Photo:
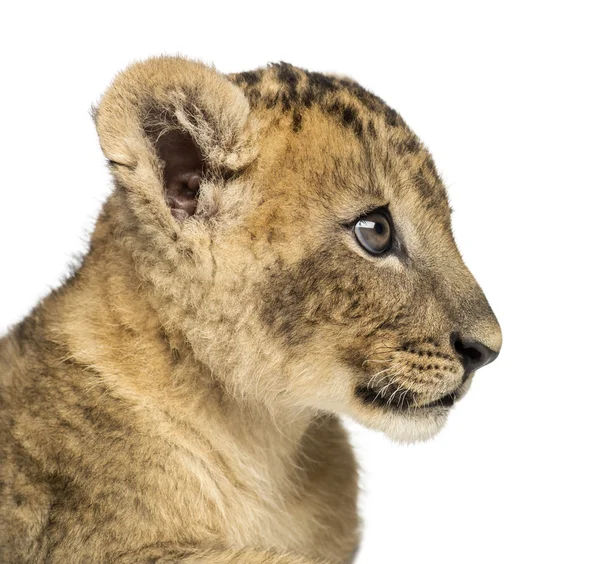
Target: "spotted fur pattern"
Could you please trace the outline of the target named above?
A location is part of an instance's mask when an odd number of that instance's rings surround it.
[[[442,426],[452,405],[472,381],[452,343],[457,332],[498,351],[501,343],[500,330],[483,293],[463,263],[452,238],[449,209],[443,184],[426,149],[392,108],[350,79],[305,71],[285,63],[227,77],[195,60],[162,57],[134,65],[116,77],[93,116],[114,180],[114,190],[103,207],[81,268],[0,341],[0,561],[5,562],[141,562],[340,563],[350,561],[359,540],[356,463],[337,415],[346,414],[401,441],[429,438]],[[352,234],[352,223],[367,212],[385,206],[394,222],[394,245],[385,256],[370,256]]]

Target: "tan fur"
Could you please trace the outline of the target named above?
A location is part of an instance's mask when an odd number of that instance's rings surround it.
[[[457,331],[498,351],[502,342],[498,325],[479,287],[463,263],[452,238],[445,191],[426,150],[394,111],[350,80],[311,73],[283,64],[227,77],[196,61],[164,57],[136,64],[117,77],[94,113],[100,141],[114,176],[115,188],[98,219],[89,251],[79,270],[0,342],[0,407],[1,465],[0,560],[4,562],[185,562],[296,563],[349,561],[358,544],[357,466],[337,414],[346,414],[401,441],[431,437],[444,423],[448,408],[419,408],[454,390],[469,387],[448,336]],[[387,204],[407,253],[374,258],[359,247],[346,225],[370,209]],[[356,388],[396,386],[415,399],[410,409],[396,410],[360,400]],[[191,166],[200,182],[195,198],[176,210],[181,184]]]

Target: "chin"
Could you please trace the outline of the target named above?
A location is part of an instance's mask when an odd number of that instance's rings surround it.
[[[372,409],[367,413],[363,410],[359,413],[352,413],[353,418],[366,427],[385,433],[392,440],[403,444],[426,441],[437,435],[445,425],[450,409],[446,408],[418,408],[412,411],[387,411]]]

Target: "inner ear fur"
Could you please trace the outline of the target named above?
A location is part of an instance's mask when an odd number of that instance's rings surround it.
[[[135,64],[118,75],[101,100],[94,116],[102,150],[113,166],[113,171],[119,182],[134,191],[143,191],[146,198],[158,197],[164,200],[173,217],[181,221],[195,212],[198,193],[203,183],[213,181],[245,166],[253,156],[252,147],[245,132],[249,113],[249,103],[241,90],[213,68],[199,62],[179,57],[159,57]]]

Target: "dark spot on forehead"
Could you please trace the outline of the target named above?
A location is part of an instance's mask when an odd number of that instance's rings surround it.
[[[330,92],[340,89],[334,78],[321,73],[305,71],[307,76],[308,80],[309,87],[313,89],[316,92],[320,92],[321,94],[326,92]]]
[[[354,108],[348,106],[344,108],[342,115],[342,120],[345,126],[353,128],[359,138],[362,134],[363,128],[362,123],[359,118],[358,114]]]
[[[297,109],[295,109],[293,114],[292,123],[292,129],[296,134],[302,127],[302,113]]]
[[[423,164],[424,169],[433,179],[437,184],[441,185],[442,183],[441,179],[434,164],[433,159],[427,158]]]
[[[280,81],[289,86],[289,89],[295,91],[298,85],[299,81],[299,74],[293,66],[287,63],[283,63],[276,64],[277,74]]]
[[[441,179],[431,158],[427,156],[417,171],[412,177],[412,183],[417,189],[421,197],[429,209],[437,208],[441,211],[448,208],[446,193]]]
[[[376,137],[377,133],[373,120],[369,120],[368,125],[368,131],[370,136],[372,137]]]
[[[236,74],[231,77],[245,91],[252,108],[261,105],[269,109],[280,107],[284,113],[292,109],[311,108],[318,105],[326,114],[335,114],[341,124],[350,129],[360,138],[363,134],[367,128],[369,135],[373,137],[377,135],[375,124],[371,119],[369,123],[364,122],[360,114],[365,112],[380,115],[388,126],[407,128],[401,117],[381,99],[351,79],[334,77],[318,72],[310,72],[281,61],[261,70]],[[269,80],[275,80],[282,90],[274,94],[271,86],[267,89],[264,85],[269,84]],[[355,101],[354,107],[348,105],[348,95]],[[298,119],[294,118],[292,128],[297,127]]]
[[[334,102],[325,108],[326,112],[338,119],[339,123],[348,128],[352,129],[359,138],[362,134],[363,130],[362,122],[356,109],[336,99]]]
[[[281,101],[283,111],[286,112],[290,110],[291,106],[291,102],[289,94],[281,93],[279,97]]]
[[[386,118],[386,122],[389,125],[406,127],[405,123],[397,112],[391,108],[380,98],[353,80],[347,79],[340,79],[340,83],[346,87],[353,95],[358,100],[370,111],[377,113],[384,113]]]
[[[396,111],[391,108],[386,106],[384,111],[386,124],[393,127],[399,126],[406,127],[404,122]]]
[[[390,141],[390,144],[399,156],[403,155],[408,154],[416,153],[422,149],[422,146],[419,140],[415,136],[411,135],[405,139],[401,141],[393,140]]]
[[[301,96],[300,101],[300,105],[306,108],[311,108],[315,100],[315,98],[313,94],[310,90],[306,90]]]
[[[442,197],[441,189],[433,182],[425,177],[421,174],[417,174],[413,176],[412,182],[417,189],[421,197],[426,203],[428,207],[438,205],[441,203]]]
[[[348,107],[345,107],[342,113],[342,119],[345,124],[350,125],[357,119],[357,113],[353,108],[346,106]]]
[[[230,79],[243,90],[248,100],[251,107],[255,107],[259,105],[263,97],[261,91],[260,87],[262,79],[264,76],[264,69],[259,69],[254,71],[248,71],[230,75]]]
[[[248,71],[239,73],[234,75],[234,79],[237,83],[241,82],[248,86],[255,86],[260,82],[262,73],[259,69],[255,71]]]

